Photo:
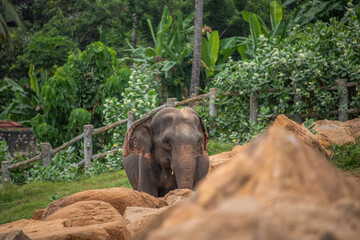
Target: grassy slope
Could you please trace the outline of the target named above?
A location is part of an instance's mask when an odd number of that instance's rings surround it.
[[[24,218],[29,219],[33,216],[35,210],[46,208],[49,203],[64,196],[70,195],[74,193],[90,189],[97,189],[122,186],[131,188],[125,173],[123,169],[118,172],[104,173],[90,178],[86,178],[73,182],[44,182],[27,184],[22,186],[11,185],[4,189],[0,193],[0,224],[17,220]],[[210,140],[208,144],[208,151],[210,156],[225,151],[229,151],[233,148],[233,144],[219,142]]]
[[[90,178],[86,178],[73,182],[48,182],[32,183],[21,186],[11,185],[2,190],[0,196],[0,224],[17,220],[24,218],[29,219],[32,217],[36,209],[44,209],[50,203],[55,200],[68,195],[85,190],[92,189],[99,189],[103,188],[124,186],[131,188],[124,170],[115,172],[105,173]]]

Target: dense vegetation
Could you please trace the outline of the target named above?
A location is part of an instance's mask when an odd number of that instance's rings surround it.
[[[165,101],[167,97],[175,97],[179,100],[189,98],[194,41],[194,1],[156,0],[147,1],[131,0],[88,0],[72,1],[54,0],[50,1],[40,0],[30,1],[10,0],[0,2],[0,119],[12,119],[32,128],[39,142],[49,141],[54,148],[69,140],[83,131],[83,125],[90,123],[98,127],[126,118],[128,111],[135,111],[137,118]],[[263,130],[271,120],[270,116],[285,113],[293,116],[299,113],[318,113],[321,119],[333,117],[327,113],[338,108],[339,89],[329,90],[341,77],[357,84],[350,91],[350,103],[343,108],[359,108],[360,98],[360,50],[359,1],[333,0],[280,1],[262,0],[253,1],[215,0],[204,0],[204,7],[201,58],[200,93],[206,92],[214,86],[220,90],[218,101],[218,116],[215,120],[209,116],[206,104],[197,104],[197,110],[207,124],[210,137],[226,142],[244,143]],[[53,167],[45,169],[39,164],[13,171],[13,179],[20,183],[36,180],[59,181],[76,180],[83,170],[75,164],[82,156],[81,145],[76,146],[53,157]],[[108,150],[122,144],[126,126],[122,126],[96,137],[95,152]],[[111,169],[115,170],[122,167],[118,156],[111,156],[94,162],[90,175]],[[249,120],[249,97],[255,93],[259,100],[258,125]],[[294,89],[301,101],[293,105]],[[241,93],[231,96],[220,94],[229,91]],[[268,92],[269,87],[277,92]],[[317,119],[305,119],[309,122]],[[26,171],[25,175],[17,174]]]

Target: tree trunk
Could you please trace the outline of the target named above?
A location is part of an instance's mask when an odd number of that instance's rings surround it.
[[[131,39],[131,43],[133,47],[136,47],[136,44],[137,40],[136,42],[137,30],[137,15],[135,11],[132,16],[133,22],[132,30]]]
[[[202,29],[203,7],[203,0],[195,0],[195,9],[194,30],[194,51],[193,56],[192,73],[191,77],[190,96],[191,98],[198,94],[197,90],[199,85],[200,72],[201,62],[201,53],[202,33]]]

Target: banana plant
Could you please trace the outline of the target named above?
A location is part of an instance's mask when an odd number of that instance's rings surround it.
[[[238,37],[231,37],[220,40],[219,36],[218,31],[213,31],[210,33],[206,31],[206,35],[202,39],[202,50],[201,55],[202,65],[205,70],[206,75],[207,79],[217,72],[221,71],[228,59],[243,43],[244,38]]]
[[[194,27],[190,24],[194,19],[194,13],[191,14],[184,19],[180,11],[176,11],[176,21],[169,13],[168,8],[166,5],[163,11],[161,20],[155,31],[150,20],[147,20],[154,44],[154,47],[140,47],[135,49],[128,40],[127,43],[129,45],[131,54],[134,57],[121,59],[121,61],[131,61],[135,62],[144,61],[150,62],[155,61],[153,67],[157,66],[164,73],[167,79],[171,76],[171,70],[176,68],[176,65],[182,64],[185,56],[191,51],[193,45],[190,34],[193,32]]]
[[[270,2],[270,12],[271,30],[259,16],[252,12],[242,11],[242,15],[245,20],[249,23],[251,36],[247,39],[242,39],[243,43],[239,46],[238,50],[242,58],[248,58],[248,55],[253,56],[256,54],[256,50],[258,45],[258,38],[262,35],[268,38],[273,37],[280,38],[284,37],[285,32],[286,28],[286,25],[282,19],[282,9],[280,5],[275,1]]]
[[[206,32],[207,36],[207,40],[204,36],[202,39],[202,43],[201,58],[202,62],[206,65],[205,70],[206,68],[206,76],[207,78],[211,76],[214,72],[214,67],[218,58],[219,50],[219,43],[220,43],[218,31],[213,31],[210,33]]]

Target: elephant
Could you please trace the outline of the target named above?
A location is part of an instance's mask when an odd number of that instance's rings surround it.
[[[149,116],[135,121],[127,131],[125,137],[123,151],[123,165],[130,183],[134,190],[145,192],[156,197],[164,197],[169,191],[180,188],[184,188],[193,189],[196,184],[207,175],[209,167],[209,159],[207,151],[208,135],[205,124],[193,109],[187,107],[180,109],[171,107],[167,107],[158,112],[154,117]]]

